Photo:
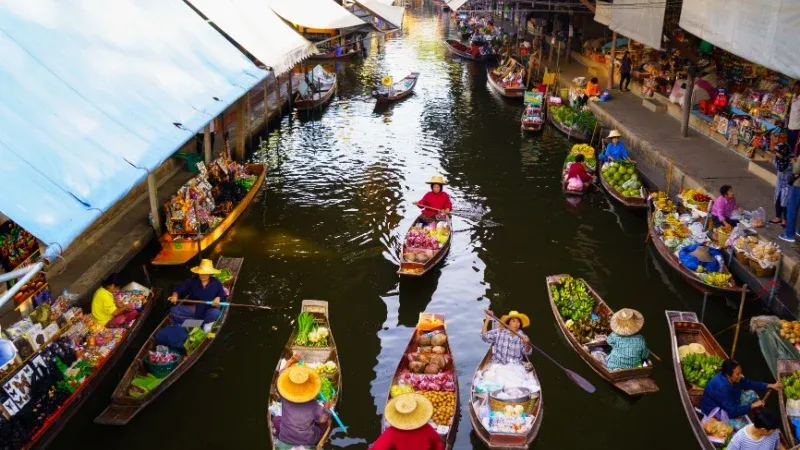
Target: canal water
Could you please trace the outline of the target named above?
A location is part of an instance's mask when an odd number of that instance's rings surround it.
[[[552,128],[535,137],[521,135],[518,124],[522,105],[502,99],[489,91],[485,68],[450,56],[442,42],[455,26],[430,4],[408,10],[402,36],[369,41],[370,55],[363,61],[330,65],[339,73],[339,93],[323,113],[308,117],[284,117],[280,131],[271,132],[254,158],[269,164],[267,183],[246,215],[207,255],[213,258],[221,254],[246,258],[234,301],[271,306],[271,312],[235,308],[217,342],[185,376],[125,427],[106,427],[93,424],[139,345],[166,312],[166,304],[155,310],[138,341],[51,446],[57,449],[248,449],[269,448],[266,417],[270,380],[303,298],[329,300],[332,327],[339,348],[344,384],[339,412],[350,433],[335,432],[327,447],[364,449],[380,434],[380,418],[392,376],[421,311],[445,313],[461,387],[456,449],[485,448],[471,431],[467,410],[471,376],[488,347],[478,337],[484,308],[501,314],[514,309],[530,315],[532,325],[526,331],[536,345],[598,387],[592,395],[581,390],[552,363],[534,352],[532,358],[542,382],[545,414],[535,449],[621,449],[697,447],[676,391],[665,309],[701,312],[702,296],[683,282],[644,241],[647,224],[643,214],[624,209],[600,191],[575,204],[563,198],[558,173],[570,143]],[[632,307],[642,311],[646,320],[643,332],[652,350],[665,361],[655,366],[654,377],[662,391],[636,400],[627,397],[596,376],[569,346],[558,329],[548,303],[544,277],[561,272],[584,278],[613,308]],[[411,204],[427,191],[426,179],[443,173],[457,208],[473,211],[478,218],[455,217],[452,249],[441,267],[418,279],[399,279],[396,270],[402,237],[419,210]],[[421,74],[414,96],[383,110],[376,110],[370,92],[384,74],[399,79],[412,70]],[[752,379],[769,379],[755,338],[744,328],[736,355]],[[712,331],[723,330],[736,321],[736,306],[712,297],[706,311],[706,323]],[[149,268],[154,284],[168,290],[189,274],[188,268]],[[142,267],[157,251],[153,244],[125,269],[125,276],[143,281]],[[734,334],[729,330],[718,336],[724,348],[730,349]]]

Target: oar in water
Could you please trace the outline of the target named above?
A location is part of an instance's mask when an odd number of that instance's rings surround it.
[[[451,210],[450,214],[461,217],[471,220],[484,222],[485,225],[490,226],[502,226],[502,224],[485,218],[481,215],[458,210]],[[429,206],[423,205],[417,205],[423,208],[432,210],[437,212],[444,213],[444,210],[435,208]]]
[[[235,307],[245,307],[250,308],[267,310],[271,310],[272,308],[268,306],[253,305],[247,304],[235,304],[228,302],[220,302],[218,306]],[[179,299],[178,302],[181,302],[195,304],[199,304],[212,305],[212,302],[208,301],[190,300],[183,299]]]
[[[347,428],[342,422],[338,415],[334,410],[332,406],[331,408],[327,408],[341,429],[347,434]],[[320,399],[320,403],[324,406],[327,400],[323,394],[319,391],[318,398]]]
[[[585,379],[576,373],[566,368],[541,349],[531,343],[528,343],[531,347],[544,356],[552,362],[563,371],[564,371],[566,375],[580,387],[591,394],[596,391],[595,387]],[[510,329],[508,326],[495,316],[486,310],[485,312],[490,318],[494,320],[514,335],[521,338],[521,336],[516,332]]]

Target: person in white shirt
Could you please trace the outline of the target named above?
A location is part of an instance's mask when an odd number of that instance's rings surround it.
[[[787,123],[787,127],[788,143],[796,156],[798,153],[797,148],[798,136],[800,136],[800,82],[795,82],[794,87],[794,94],[790,108]]]
[[[756,412],[753,423],[742,428],[732,437],[730,442],[727,447],[728,450],[784,450],[785,448],[780,441],[780,431],[778,431],[778,421],[775,415],[768,411],[762,410]]]

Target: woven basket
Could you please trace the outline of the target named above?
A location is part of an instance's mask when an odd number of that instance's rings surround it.
[[[744,265],[748,265],[750,259],[745,252],[740,251],[736,250],[735,253],[736,258],[740,263]]]
[[[755,272],[757,276],[762,277],[772,277],[775,272],[775,267],[766,268],[766,269],[761,266],[757,261],[753,259],[749,259],[748,263],[753,271]]]

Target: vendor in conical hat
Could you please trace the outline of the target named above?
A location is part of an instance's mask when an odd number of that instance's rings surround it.
[[[274,418],[273,424],[277,431],[277,438],[281,443],[293,446],[316,446],[324,433],[329,417],[326,407],[319,403],[317,399],[321,389],[321,379],[319,373],[305,365],[299,365],[293,364],[300,358],[296,355],[287,361],[288,365],[278,376],[277,389],[281,399],[281,415]]]
[[[425,194],[421,200],[413,203],[415,205],[423,209],[419,219],[427,224],[437,219],[436,218],[437,214],[449,214],[452,207],[452,203],[448,194],[443,191],[443,187],[447,184],[444,178],[440,175],[434,175],[426,183],[430,185],[431,191]]]
[[[386,403],[383,417],[390,426],[386,429],[370,448],[372,450],[443,450],[444,447],[438,433],[429,423],[433,413],[433,404],[425,397],[415,393],[408,393],[397,396]]]
[[[170,317],[174,325],[181,325],[185,320],[190,319],[202,320],[204,331],[210,332],[214,323],[220,316],[219,304],[227,299],[227,293],[223,285],[214,275],[221,272],[213,266],[212,260],[202,259],[199,265],[190,269],[196,276],[188,279],[176,288],[168,300],[174,304],[181,298],[210,302],[210,305],[200,304],[175,305],[170,310]]]
[[[607,137],[609,140],[604,151],[599,155],[598,159],[603,162],[609,162],[614,160],[621,161],[630,159],[624,144],[620,139],[621,135],[618,130],[612,130]]]
[[[639,311],[625,307],[612,315],[610,322],[611,333],[607,338],[607,343],[612,349],[607,358],[607,366],[609,370],[616,370],[636,368],[642,366],[642,363],[648,360],[650,354],[643,336],[639,333],[644,325],[644,318]]]
[[[530,320],[527,315],[514,311],[510,311],[508,315],[501,316],[500,321],[504,323],[507,327],[498,327],[489,331],[489,324],[494,314],[489,309],[486,313],[481,334],[482,340],[492,345],[492,363],[505,364],[515,363],[522,364],[526,361],[526,357],[531,354],[532,348],[530,345],[530,340],[520,329],[529,326]]]

